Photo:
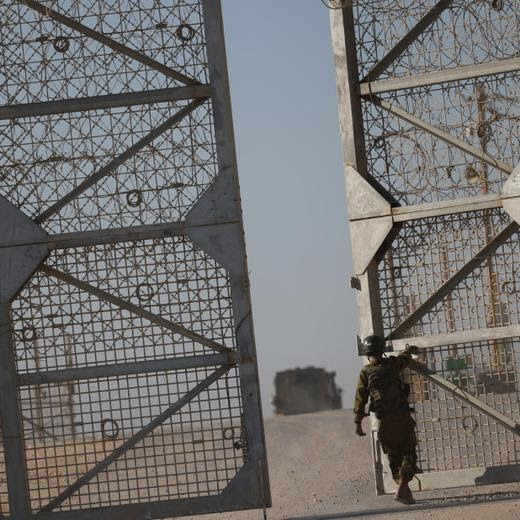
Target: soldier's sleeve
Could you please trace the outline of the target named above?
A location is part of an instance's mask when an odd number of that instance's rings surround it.
[[[365,407],[368,401],[369,396],[367,380],[366,372],[363,370],[361,370],[358,380],[355,397],[354,410],[354,422],[360,424],[365,415]]]

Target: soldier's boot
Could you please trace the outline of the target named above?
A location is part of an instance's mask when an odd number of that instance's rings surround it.
[[[406,505],[415,504],[415,500],[409,487],[407,480],[401,478],[399,484],[398,489],[394,498],[397,501]]]

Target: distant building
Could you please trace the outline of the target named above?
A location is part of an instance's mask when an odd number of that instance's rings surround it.
[[[328,372],[322,368],[309,367],[302,369],[298,368],[277,373],[275,377],[275,387],[276,393],[272,403],[275,407],[275,413],[281,415],[288,415],[315,412],[342,408],[342,390],[335,385],[335,372]]]

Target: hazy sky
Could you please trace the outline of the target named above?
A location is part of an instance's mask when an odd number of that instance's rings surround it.
[[[361,363],[355,352],[355,337],[357,330],[355,296],[348,283],[352,271],[336,100],[335,77],[330,41],[329,10],[318,0],[223,0],[235,127],[252,289],[256,336],[265,416],[272,415],[273,380],[275,373],[288,368],[316,366],[336,371],[338,384],[343,390],[344,407],[351,408],[355,381]]]

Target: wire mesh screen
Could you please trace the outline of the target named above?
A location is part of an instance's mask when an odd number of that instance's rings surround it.
[[[0,166],[1,176],[0,193],[34,219],[79,184],[188,105],[187,101],[147,104],[0,121]],[[178,124],[169,128],[44,223],[46,231],[56,233],[181,220],[217,174],[211,103],[207,100],[202,106],[190,111]],[[179,81],[134,60],[17,2],[2,6],[2,25],[0,29],[4,79],[0,84],[0,104],[29,103],[162,89],[183,85]],[[89,28],[163,63],[184,74],[193,82],[208,83],[208,67],[200,1],[173,1],[152,3],[79,1],[72,2],[44,2],[46,7],[62,11]]]
[[[32,420],[25,427],[31,505],[34,510],[42,509],[72,483],[105,459],[159,415],[166,408],[210,375],[210,368],[194,370],[154,372],[114,378],[97,378],[75,382],[74,402],[71,409],[66,405],[70,394],[67,386],[38,385],[37,391],[46,396],[59,394],[64,404],[60,407],[56,401],[34,399],[35,389],[23,389],[21,393],[22,409]],[[240,442],[242,435],[240,392],[235,370],[189,402],[189,407],[168,419],[55,509],[70,510],[213,495],[219,494],[236,474],[246,458],[246,446]],[[45,425],[43,431],[38,422],[38,413],[45,417],[52,416],[53,425]],[[70,424],[70,411],[74,414],[71,429],[57,428],[56,423]]]
[[[38,273],[27,285],[13,304],[13,313],[16,318],[15,343],[18,372],[23,373],[71,368],[105,366],[114,364],[192,356],[214,352],[213,347],[199,343],[201,338],[215,341],[224,348],[235,349],[232,302],[227,271],[185,237],[176,237],[78,248],[53,252],[46,264],[85,284],[79,287],[45,273]],[[123,309],[118,304],[118,300],[123,300],[166,320],[162,325],[152,322],[147,318]],[[192,339],[175,330],[173,324],[181,325],[200,336]],[[118,299],[108,301],[102,297],[107,293]]]
[[[0,414],[23,438],[11,443],[19,468],[4,458],[0,447],[0,512],[25,517],[65,512],[66,519],[83,510],[104,516],[111,507],[126,518],[158,518],[269,505],[256,361],[235,160],[220,3],[204,0],[117,1],[77,0],[21,0],[0,4],[0,210],[19,223],[18,236],[1,235],[0,247],[14,257],[9,266],[36,258],[8,300],[12,331],[0,337],[0,347],[11,350],[19,394],[8,404],[18,417],[0,407]],[[15,267],[0,273],[3,285]]]
[[[485,163],[419,128],[396,117],[367,101],[363,105],[368,155],[369,168],[373,176],[403,205],[419,204],[500,192],[507,175],[497,167]],[[511,164],[517,164],[520,159],[520,77],[518,71],[495,76],[382,94],[382,99],[417,116],[423,121],[455,136],[462,141],[496,158]]]
[[[518,439],[518,369],[519,281],[518,217],[507,198],[520,195],[509,187],[517,181],[520,149],[520,3],[516,0],[390,0],[352,1],[332,0],[323,3],[331,7],[334,51],[336,61],[350,210],[356,287],[358,292],[362,334],[382,334],[398,350],[415,341],[422,347],[420,359],[429,369],[420,373],[435,377],[420,379],[417,374],[407,373],[417,424],[420,464],[425,473],[518,465]],[[379,492],[391,491],[392,484],[377,467]],[[430,475],[423,482],[444,486],[442,479]],[[452,475],[450,482],[462,482],[471,472]],[[446,388],[456,389],[460,389],[457,400]]]
[[[507,176],[498,169],[488,165],[374,105],[368,99],[363,104],[365,132],[370,173],[402,204],[416,204],[477,195],[483,193],[498,192]],[[518,71],[490,76],[380,94],[382,99],[415,115],[425,122],[433,125],[509,164],[515,164],[519,161],[520,135],[519,75]],[[476,0],[468,2],[454,2],[407,48],[405,53],[381,72],[381,78],[399,77],[512,58],[520,53],[519,24],[519,5],[516,0],[495,2],[484,0]],[[370,69],[382,58],[436,5],[437,1],[379,1],[353,3],[360,77],[369,77]]]
[[[116,50],[51,18],[45,12],[41,13],[15,1],[2,4],[2,25],[0,29],[4,80],[0,87],[0,103],[4,105],[89,97],[148,89],[152,90],[182,85],[181,81],[171,75],[159,74],[153,68],[122,54]],[[138,49],[145,55],[201,83],[208,83],[209,79],[201,2],[197,0],[166,0],[158,2],[146,2],[130,0],[105,1],[87,0],[44,0],[40,5],[64,14],[132,49]]]
[[[388,334],[422,304],[504,229],[510,224],[510,218],[501,208],[425,219],[405,223],[380,264],[380,288],[385,330]],[[509,325],[519,323],[518,293],[520,282],[518,278],[520,255],[517,231],[499,246],[496,252],[473,270],[430,311],[406,333],[410,336],[418,336]]]
[[[431,26],[424,30],[409,47],[401,58],[387,67],[381,77],[393,77],[445,69],[508,58],[517,55],[520,49],[520,37],[518,33],[519,16],[517,0],[472,0],[451,2],[449,9]],[[360,76],[365,77],[373,66],[378,62],[429,12],[438,4],[438,0],[359,0],[352,2],[356,27],[357,54],[359,62]]]
[[[417,428],[419,465],[423,471],[443,471],[517,464],[520,460],[520,441],[518,437],[478,411],[456,399],[448,392],[408,371],[403,379],[411,385],[411,394],[414,404]],[[469,393],[477,396],[487,404],[516,421],[520,421],[519,382],[519,338],[506,339],[425,349],[419,359],[430,368]]]
[[[10,120],[0,122],[0,169],[2,173],[0,193],[32,218],[37,218],[42,212],[100,169],[189,104],[185,101],[158,105],[145,105],[76,113]],[[61,233],[175,221],[181,220],[215,178],[217,171],[211,105],[207,100],[204,105],[194,110],[178,124],[168,130],[78,197],[42,225],[49,233]]]

